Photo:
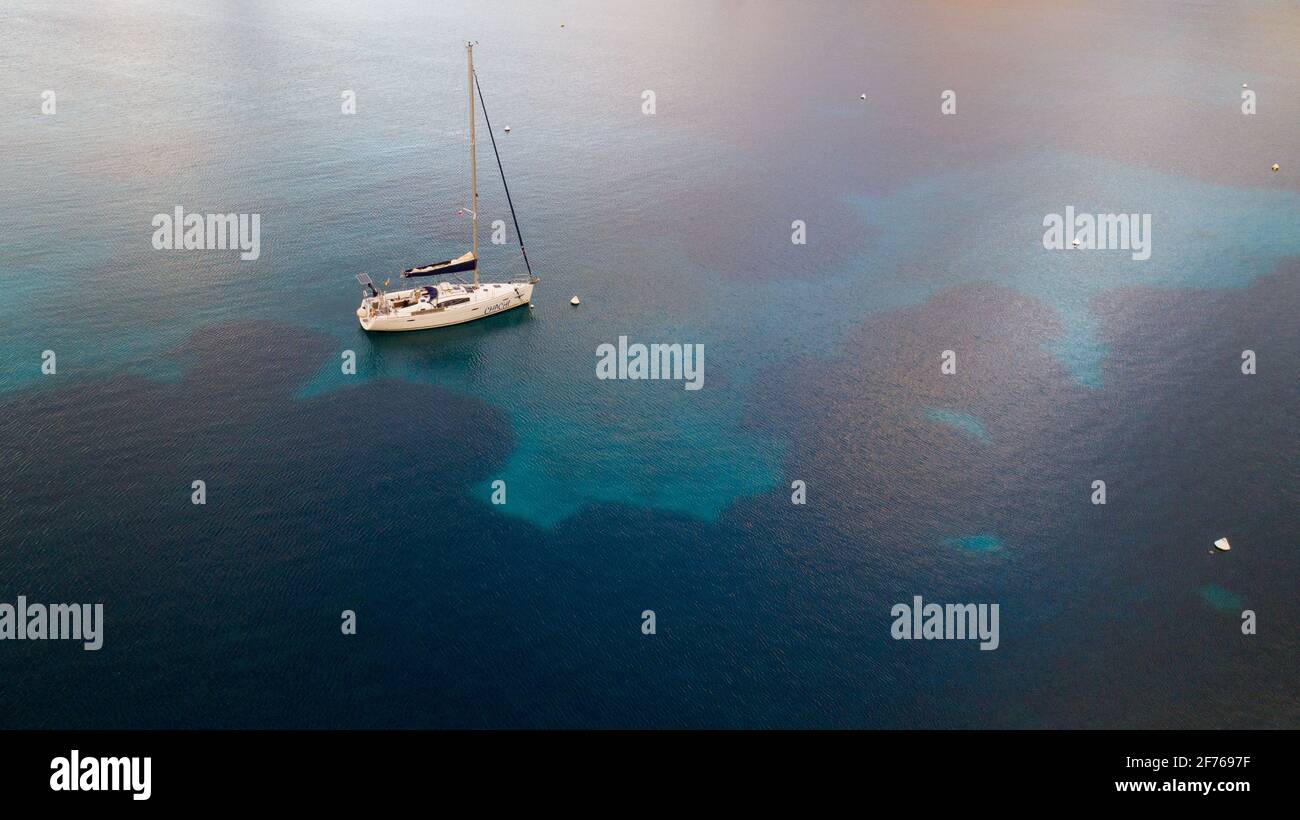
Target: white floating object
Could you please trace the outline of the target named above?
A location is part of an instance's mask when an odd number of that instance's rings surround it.
[[[511,130],[510,126],[505,126],[504,131],[506,132],[504,133],[509,133]]]
[[[579,298],[575,295],[570,299],[570,304],[576,306],[580,304]]]
[[[867,98],[866,94],[864,93],[860,95],[860,99],[862,100],[866,100]]]
[[[1276,172],[1280,170],[1280,168],[1279,164],[1275,163],[1271,166],[1272,171]]]
[[[1080,244],[1080,240],[1076,238],[1072,241],[1072,245],[1077,248]]]
[[[1246,88],[1248,87],[1247,83],[1243,83],[1242,86],[1242,88]]]
[[[1225,538],[1220,538],[1214,542],[1214,546],[1221,551],[1228,551],[1231,549],[1228,540]]]

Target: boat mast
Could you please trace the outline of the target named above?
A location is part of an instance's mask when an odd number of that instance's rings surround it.
[[[470,209],[472,221],[472,250],[474,262],[473,277],[473,284],[477,286],[479,282],[479,277],[477,253],[478,238],[477,223],[477,183],[475,129],[474,78],[472,50],[474,44],[470,40],[467,44],[467,81],[469,96],[469,123],[471,178],[471,205]]]

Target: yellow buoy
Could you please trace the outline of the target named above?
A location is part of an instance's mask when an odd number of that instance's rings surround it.
[[[1272,171],[1276,172],[1280,170],[1280,168],[1279,164],[1275,163],[1272,166]]]
[[[576,306],[580,304],[579,298],[575,295],[570,299],[570,304]]]

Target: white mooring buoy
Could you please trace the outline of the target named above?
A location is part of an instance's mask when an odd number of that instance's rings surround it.
[[[1214,542],[1214,546],[1221,551],[1229,551],[1231,548],[1227,538],[1220,538]]]
[[[505,133],[509,133],[511,130],[510,126],[505,126],[504,131]]]
[[[575,295],[571,298],[570,303],[571,305],[576,306],[580,304],[579,298]]]
[[[860,95],[860,99],[862,100],[866,100],[867,99],[867,95],[864,93]]]

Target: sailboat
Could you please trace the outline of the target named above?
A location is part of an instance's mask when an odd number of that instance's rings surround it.
[[[539,280],[531,271],[496,145],[473,64],[473,42],[466,43],[469,103],[470,187],[470,206],[462,210],[471,217],[471,250],[456,258],[433,264],[409,268],[401,273],[401,279],[432,278],[436,283],[390,292],[380,291],[366,273],[358,274],[356,278],[364,288],[362,300],[356,314],[362,328],[367,331],[407,331],[428,329],[464,323],[507,311],[530,303],[533,289]],[[476,89],[492,142],[528,275],[514,277],[505,282],[479,282],[477,176],[475,122],[475,95]],[[472,281],[466,282],[456,274],[472,273]]]

